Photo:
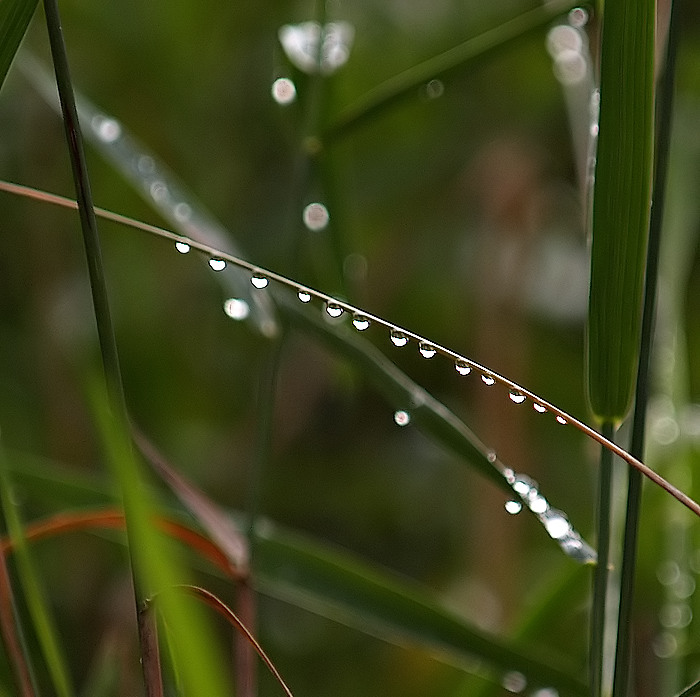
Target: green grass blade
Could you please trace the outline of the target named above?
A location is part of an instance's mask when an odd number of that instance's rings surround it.
[[[11,65],[37,6],[39,0],[0,0],[0,88],[1,88]]]
[[[254,543],[254,576],[262,591],[370,634],[401,644],[419,644],[428,649],[453,656],[459,662],[479,657],[499,673],[517,670],[527,676],[531,685],[554,687],[563,695],[587,695],[585,685],[562,667],[567,660],[552,660],[554,667],[535,655],[531,649],[521,649],[473,628],[460,617],[441,607],[423,590],[364,563],[346,553],[279,529],[271,524],[260,525]]]
[[[323,132],[322,137],[325,142],[330,142],[341,137],[395,105],[402,100],[415,94],[417,89],[432,79],[445,77],[453,73],[463,72],[496,55],[512,42],[546,26],[576,4],[568,0],[556,0],[541,5],[490,30],[471,38],[449,50],[400,73],[369,91],[354,104],[345,109]]]
[[[599,129],[592,215],[591,277],[588,328],[588,396],[593,413],[603,422],[619,423],[626,417],[633,396],[639,349],[643,287],[650,211],[653,156],[655,0],[617,0],[605,4],[602,32]]]
[[[56,628],[50,613],[43,588],[25,539],[23,528],[12,494],[12,484],[4,448],[0,443],[0,499],[10,538],[14,546],[18,572],[23,592],[39,644],[45,660],[56,694],[60,697],[70,697],[75,694]]]

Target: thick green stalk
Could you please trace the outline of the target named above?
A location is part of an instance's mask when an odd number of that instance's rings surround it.
[[[591,279],[588,327],[588,396],[592,410],[601,422],[619,423],[626,417],[632,400],[637,369],[642,312],[642,304],[650,210],[653,157],[655,0],[616,0],[605,4],[602,31],[599,129],[592,213]]]
[[[591,616],[589,656],[589,667],[590,693],[591,697],[600,697],[603,693],[603,669],[605,649],[606,597],[608,587],[612,482],[612,454],[607,448],[601,448],[599,486],[597,510],[598,514],[598,538],[597,561],[594,573],[593,596]],[[614,433],[614,426],[610,423],[604,423],[602,432],[606,438],[611,439]]]
[[[673,2],[671,12],[666,55],[666,63],[660,87],[657,113],[658,123],[652,205],[640,352],[630,452],[635,457],[643,460],[647,405],[648,401],[650,360],[654,330],[660,247],[670,144],[671,122],[678,36],[678,2]],[[629,468],[626,521],[621,571],[619,613],[613,692],[613,697],[626,697],[629,691],[629,680],[631,668],[631,634],[638,531],[641,505],[642,475],[636,470]]]

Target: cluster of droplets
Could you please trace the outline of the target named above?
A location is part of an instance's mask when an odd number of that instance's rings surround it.
[[[528,476],[516,473],[509,469],[505,469],[504,476],[518,498],[507,501],[505,507],[508,513],[517,514],[526,506],[531,512],[537,516],[547,532],[560,546],[567,555],[582,563],[594,563],[597,556],[595,550],[587,544],[573,527],[565,513],[560,510],[553,508],[539,490],[538,484]]]
[[[568,86],[580,84],[591,74],[591,63],[588,51],[588,43],[584,28],[589,18],[584,8],[575,8],[569,14],[567,23],[555,26],[548,32],[546,45],[553,61],[553,67],[555,76],[563,85]]]

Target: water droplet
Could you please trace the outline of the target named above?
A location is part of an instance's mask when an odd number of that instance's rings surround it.
[[[139,172],[146,175],[151,174],[155,171],[155,163],[154,159],[150,156],[146,155],[141,155],[138,159],[137,164],[137,168]]]
[[[273,82],[271,91],[273,99],[280,105],[287,105],[295,101],[296,97],[296,88],[294,83],[290,78],[282,77],[277,79]]]
[[[398,347],[402,347],[406,346],[409,340],[407,336],[401,332],[396,330],[392,330],[390,336],[392,341],[394,345]]]
[[[674,593],[678,598],[685,599],[693,595],[696,587],[696,582],[690,574],[682,573],[678,579],[673,588]]]
[[[654,653],[660,658],[670,658],[678,651],[678,643],[676,638],[670,631],[665,631],[654,638],[652,645]]]
[[[329,316],[333,318],[339,318],[343,313],[343,308],[339,305],[335,303],[326,303],[326,311]]]
[[[502,681],[502,685],[505,690],[512,693],[519,693],[525,690],[527,686],[527,678],[521,673],[517,671],[510,671],[503,676]]]
[[[540,517],[547,531],[552,538],[558,540],[567,536],[571,531],[571,525],[565,514],[561,511],[552,508]]]
[[[444,93],[445,88],[444,84],[441,80],[435,79],[431,79],[425,86],[425,94],[428,99],[435,99],[441,97]]]
[[[215,271],[222,271],[226,266],[226,261],[222,259],[216,258],[211,258],[208,263],[211,268]]]
[[[184,242],[176,242],[175,245],[177,251],[182,254],[187,254],[190,250],[190,245]]]
[[[411,419],[410,414],[403,410],[397,410],[394,414],[394,420],[396,424],[403,427],[409,424]]]
[[[303,213],[303,221],[307,228],[312,231],[318,231],[322,230],[328,225],[329,219],[329,213],[326,207],[320,203],[311,203],[304,208]]]
[[[656,574],[657,578],[662,585],[669,586],[673,585],[680,579],[681,571],[677,562],[670,560],[666,560],[659,565]]]
[[[466,362],[462,360],[458,360],[455,364],[455,368],[457,372],[461,375],[466,376],[471,372],[471,368]]]
[[[492,377],[488,375],[482,374],[481,377],[482,382],[486,385],[489,386],[493,385],[495,383],[495,379]]]
[[[559,697],[559,692],[554,688],[547,687],[545,688],[541,688],[531,693],[530,697]]]
[[[419,343],[419,352],[424,358],[429,359],[436,355],[436,349],[429,344],[425,343]]]
[[[522,502],[514,500],[510,500],[505,503],[505,509],[510,515],[515,515],[521,512],[523,507]]]
[[[556,421],[561,424],[564,425],[568,424],[567,423],[566,419],[560,415],[557,415],[556,417]]]
[[[190,220],[192,214],[192,210],[188,203],[180,202],[173,208],[174,215],[177,221],[182,223]]]
[[[580,32],[571,26],[563,25],[558,25],[549,30],[546,41],[548,51],[555,60],[563,53],[568,51],[579,55],[583,47],[583,39]]]
[[[366,317],[362,315],[354,315],[352,322],[355,327],[358,331],[365,331],[370,325],[370,320]]]
[[[528,502],[528,506],[533,513],[540,514],[545,513],[549,509],[549,505],[545,497],[535,493],[535,495],[529,498]]]
[[[688,626],[692,620],[692,611],[688,604],[684,603],[668,603],[661,608],[659,615],[659,621],[662,626],[668,628],[683,628]]]
[[[537,403],[533,403],[533,409],[538,412],[541,413],[545,413],[547,410],[545,406],[541,404]]]
[[[285,25],[280,28],[278,33],[279,39],[285,53],[289,59],[296,67],[305,72],[311,74],[319,72],[328,75],[334,72],[347,62],[354,37],[354,26],[344,21],[327,23],[323,28],[318,22],[308,21],[293,25]]]
[[[298,298],[302,303],[306,303],[310,302],[311,298],[312,297],[310,293],[305,290],[301,289],[300,288],[297,294]]]
[[[583,7],[578,7],[571,10],[568,15],[568,21],[571,26],[576,28],[580,28],[584,27],[587,23],[589,18],[588,13]]]
[[[527,497],[532,490],[537,491],[537,485],[535,481],[525,475],[517,475],[512,485],[514,491],[524,498]]]
[[[250,308],[247,302],[244,300],[236,298],[229,298],[224,303],[224,312],[231,318],[239,321],[244,320],[250,315]]]
[[[497,461],[498,457],[497,458],[497,454],[495,451],[491,451],[487,453],[486,457],[489,462],[493,464]]]
[[[93,130],[99,139],[107,143],[112,143],[119,139],[122,133],[121,125],[114,119],[102,115],[98,115],[93,118],[91,123]]]
[[[518,404],[522,404],[526,400],[526,396],[516,390],[511,390],[509,393],[509,397],[514,403]]]
[[[251,277],[250,281],[253,286],[258,289],[263,289],[267,287],[269,283],[269,279],[262,274],[258,273],[254,273]]]
[[[154,201],[162,203],[167,199],[169,194],[167,185],[161,181],[154,181],[150,186],[149,190],[150,194]]]

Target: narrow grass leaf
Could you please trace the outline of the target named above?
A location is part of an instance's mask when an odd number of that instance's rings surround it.
[[[602,33],[599,131],[592,208],[591,282],[588,327],[588,373],[587,390],[591,409],[601,422],[619,423],[626,417],[633,396],[639,350],[644,276],[650,213],[653,154],[654,92],[654,48],[655,0],[618,0],[605,4]]]
[[[531,647],[522,649],[473,628],[463,619],[442,607],[425,591],[329,546],[284,531],[268,523],[259,526],[254,539],[254,577],[256,585],[264,592],[383,639],[403,645],[418,645],[446,656],[452,656],[461,666],[477,657],[499,672],[516,670],[526,675],[530,684],[556,688],[563,695],[588,695],[583,683],[566,670],[566,659],[552,660],[553,665],[537,656]]]
[[[0,89],[4,83],[7,74],[37,6],[39,0],[0,0]]]
[[[41,581],[26,543],[24,528],[12,496],[12,483],[10,479],[4,447],[0,443],[0,499],[9,534],[15,551],[18,573],[27,605],[34,627],[56,694],[60,697],[71,697],[74,693],[70,676],[52,616],[49,611]]]

